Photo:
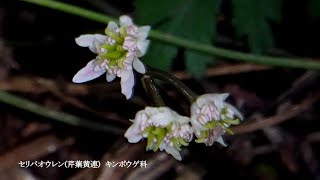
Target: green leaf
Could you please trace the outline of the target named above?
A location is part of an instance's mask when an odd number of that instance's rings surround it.
[[[153,67],[155,67],[162,70],[166,70],[166,71],[170,70],[173,58],[176,57],[178,51],[177,47],[160,42],[152,42],[150,48],[149,46],[149,50],[143,59],[144,62],[149,65]]]
[[[188,13],[188,18],[186,23],[185,21],[186,26],[185,28],[191,30],[186,38],[200,42],[209,44],[212,40],[216,38],[216,24],[217,20],[218,12],[220,8],[221,0],[213,0],[215,1],[207,0],[199,1],[195,1]],[[185,64],[188,72],[192,73],[197,79],[202,78],[208,65],[213,64],[213,57],[196,52],[190,51],[186,51],[185,54],[186,60]],[[193,15],[193,12],[198,11],[201,10],[199,14],[196,16]]]
[[[312,17],[319,18],[320,16],[320,1],[318,0],[309,0],[308,3],[308,7],[309,13]]]
[[[212,57],[205,55],[203,55],[199,53],[195,53],[191,51],[186,51],[185,54],[186,58],[186,62],[185,63],[187,71],[194,75],[195,78],[198,79],[202,78],[205,72],[208,65],[213,64],[214,61]]]
[[[273,39],[273,35],[268,21],[280,22],[281,18],[281,4],[282,4],[281,0],[233,0],[233,22],[237,31],[238,35],[243,36],[247,36],[250,49],[255,53],[259,53],[260,54],[266,51],[271,48],[274,44]]]
[[[217,13],[220,6],[221,0],[174,0],[176,1],[168,0],[157,1],[143,0],[135,0],[135,4],[137,13],[137,21],[140,24],[151,24],[152,27],[164,32],[200,42],[210,44],[215,37],[216,33],[216,27],[215,29]],[[164,44],[157,42],[153,42],[149,50],[149,51],[144,59],[147,64],[165,70],[169,70],[171,67],[173,59],[177,54],[178,50],[175,46]],[[186,67],[188,72],[190,72],[198,78],[203,75],[207,66],[213,62],[213,58],[205,54],[188,50],[185,50]]]

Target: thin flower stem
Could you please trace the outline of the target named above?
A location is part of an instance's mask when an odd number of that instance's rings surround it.
[[[101,123],[90,121],[73,115],[62,112],[54,111],[32,102],[28,100],[11,94],[3,91],[0,91],[0,102],[7,104],[8,104],[15,107],[35,114],[43,117],[74,126],[77,126],[82,127],[96,131],[100,131],[119,135],[124,133],[124,130],[120,128],[113,126],[108,125]]]
[[[149,75],[146,75],[145,73],[141,79],[143,86],[145,90],[145,91],[149,97],[150,98],[153,100],[155,106],[160,107],[165,106],[165,105],[161,96],[160,95],[159,90],[156,86],[156,85]]]
[[[314,61],[310,59],[302,58],[284,58],[265,56],[251,54],[220,48],[215,47],[210,45],[188,40],[183,38],[178,37],[158,31],[152,30],[149,35],[154,39],[174,45],[186,48],[187,49],[225,58],[240,61],[267,65],[271,66],[286,67],[296,68],[313,69],[320,70],[320,62]],[[112,18],[101,13],[97,13],[89,10],[72,5],[52,0],[21,0],[23,1],[54,9],[95,21],[106,24],[111,20],[118,22]]]
[[[148,70],[147,75],[148,73],[151,77],[162,80],[163,81],[168,82],[178,89],[190,102],[191,103],[199,96],[196,94],[189,88],[178,79],[172,75],[166,72],[159,70],[151,68],[148,68]]]
[[[165,34],[158,31],[150,31],[150,37],[178,46],[184,47],[184,48],[205,53],[216,56],[229,59],[240,61],[266,65],[272,66],[283,67],[299,68],[310,69],[320,69],[320,62],[315,61],[311,59],[303,58],[284,58],[258,55],[236,51],[220,48],[215,47],[210,45],[200,43],[177,37],[169,34]]]
[[[93,11],[88,10],[77,6],[53,0],[21,0],[30,3],[36,4],[40,6],[47,7],[56,10],[71,14],[82,17],[88,19],[98,22],[106,24],[110,21],[118,21],[102,13],[97,13]]]

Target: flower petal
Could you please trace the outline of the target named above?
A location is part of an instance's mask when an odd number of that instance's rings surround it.
[[[142,74],[145,74],[146,72],[146,68],[144,64],[137,58],[135,60],[134,58],[133,64],[133,68],[138,72]]]
[[[242,114],[242,113],[239,112],[235,107],[228,103],[225,103],[225,105],[233,111],[234,115],[240,119],[241,120],[245,119],[244,118]]]
[[[163,151],[167,146],[167,144],[162,142],[161,144],[160,142],[159,149],[161,151]]]
[[[222,137],[220,137],[222,136],[218,137],[216,141],[222,145],[222,146],[226,147],[227,145],[224,141]]]
[[[228,93],[223,93],[218,95],[221,99],[221,101],[225,101],[230,94]]]
[[[95,39],[100,43],[104,43],[106,41],[107,37],[107,36],[99,34],[94,34]]]
[[[94,38],[92,45],[91,44],[88,48],[94,53],[98,54],[98,48],[100,43],[99,43],[97,39]]]
[[[109,82],[113,81],[116,77],[116,75],[114,74],[106,73],[106,78],[107,82]]]
[[[97,49],[98,46],[106,41],[107,36],[106,36],[99,34],[85,34],[87,35],[82,35],[75,39],[76,42],[79,46],[84,47],[88,47],[92,52],[97,53],[98,50]]]
[[[87,35],[82,35],[75,39],[76,42],[79,46],[84,47],[88,47],[92,45],[94,41],[95,37],[95,35],[91,34],[85,34]]]
[[[104,73],[105,73],[105,70],[101,69],[98,71],[94,71],[96,65],[94,63],[95,60],[92,60],[83,68],[77,72],[75,76],[73,77],[72,81],[75,83],[82,83],[88,81],[89,81],[96,78],[100,76]]]
[[[129,16],[125,15],[121,16],[120,15],[119,21],[120,19],[120,26],[128,26],[133,24],[132,20]]]
[[[133,71],[131,70],[124,71],[124,69],[121,73],[121,89],[122,95],[123,93],[126,97],[126,99],[130,99],[130,98],[132,95],[133,87],[135,82],[134,77]]]
[[[180,161],[182,160],[181,156],[179,152],[179,151],[172,147],[168,146],[165,148],[165,151],[169,154],[170,154],[176,159]]]
[[[166,107],[158,107],[160,108],[152,107],[146,107],[144,111],[147,113],[145,114],[149,114],[147,115],[152,116],[153,115],[162,112],[160,110]]]
[[[130,126],[126,132],[124,136],[128,139],[128,142],[132,143],[136,143],[142,139],[143,137],[142,135],[134,133],[134,126]]]
[[[148,35],[150,30],[150,26],[143,26],[138,28],[138,33],[137,38],[140,40],[145,40],[146,39]]]
[[[202,125],[199,123],[198,118],[200,116],[193,115],[192,113],[191,117],[191,121],[192,127],[195,132],[199,132],[205,130],[207,129]],[[197,138],[200,134],[198,133],[196,133]]]
[[[111,21],[108,23],[107,29],[112,30],[110,31],[114,31],[119,28],[118,27],[118,26],[115,22]]]
[[[220,94],[213,93],[211,94],[206,94],[201,96],[201,98],[207,101],[207,102],[209,101],[213,102],[215,106],[219,109],[223,108],[224,107],[224,103],[225,99],[230,95],[228,93],[224,93]]]
[[[139,57],[144,56],[147,51],[149,44],[150,41],[148,40],[142,40],[144,41],[139,41],[137,42],[137,46],[140,52],[140,54],[138,54]]]
[[[153,122],[160,125],[161,126],[166,126],[172,122],[173,121],[172,114],[171,112],[161,112],[163,113],[158,113],[153,115],[153,116],[149,119]]]
[[[190,122],[190,118],[185,116],[178,115],[176,121],[181,124],[185,124]]]

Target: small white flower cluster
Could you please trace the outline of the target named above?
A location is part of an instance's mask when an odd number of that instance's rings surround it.
[[[147,147],[148,150],[153,150],[155,151],[159,149],[162,151],[165,150],[169,154],[181,161],[180,150],[182,145],[186,146],[192,139],[193,135],[193,131],[189,124],[190,121],[188,117],[182,116],[178,114],[174,111],[167,107],[147,107],[143,110],[139,111],[136,115],[132,125],[129,128],[125,134],[125,138],[126,137],[130,143],[135,143],[139,141],[143,138],[147,138],[148,142]]]
[[[120,28],[114,21],[110,21],[105,31],[106,35],[94,34],[81,35],[81,36],[75,39],[77,44],[82,47],[88,47],[93,53],[97,54],[96,59],[92,60],[73,77],[73,82],[78,83],[82,83],[97,78],[106,72],[106,80],[109,82],[113,81],[116,77],[121,77],[121,91],[126,97],[128,100],[132,95],[133,87],[135,82],[134,79],[133,69],[142,74],[146,72],[145,65],[138,59],[146,53],[149,43],[147,37],[150,30],[150,26],[146,26],[138,27],[133,23],[131,18],[127,16],[120,16]]]
[[[224,102],[228,95],[229,94],[204,94],[206,95],[199,96],[191,106],[191,118],[179,115],[174,111],[167,107],[147,107],[137,113],[134,120],[132,120],[133,124],[129,128],[125,134],[125,136],[130,143],[135,143],[146,137],[147,139],[147,149],[156,151],[157,149],[164,150],[178,160],[182,160],[179,151],[181,151],[181,146],[187,146],[189,142],[191,142],[193,138],[193,134],[195,134],[197,138],[196,142],[200,143],[204,143],[209,146],[210,146],[216,141],[225,146],[226,146],[221,136],[227,131],[231,131],[227,128],[231,125],[239,124],[243,118],[240,112],[234,107],[228,103]]]
[[[197,98],[192,104],[190,109],[191,113],[191,117],[181,116],[174,111],[167,107],[147,107],[137,113],[133,122],[125,134],[125,136],[130,143],[136,143],[142,139],[147,138],[147,150],[157,151],[159,149],[164,150],[175,158],[181,160],[180,150],[182,146],[186,146],[193,140],[193,133],[197,138],[196,142],[205,144],[209,147],[216,141],[226,147],[222,135],[226,132],[232,133],[228,126],[239,124],[243,118],[240,112],[233,106],[225,102],[229,94],[205,94]],[[109,22],[104,35],[98,34],[92,34],[82,35],[74,40],[80,47],[88,47],[93,53],[97,54],[96,58],[92,60],[73,77],[73,82],[80,83],[92,80],[106,73],[106,79],[109,83],[117,77],[121,77],[121,92],[129,99],[132,95],[133,87],[135,82],[133,69],[142,74],[146,74],[146,66],[138,59],[145,54],[149,45],[148,35],[150,30],[150,26],[137,27],[129,16],[121,16],[119,20],[119,26],[114,21]]]
[[[230,95],[225,93],[226,94],[206,94],[199,96],[196,100],[191,106],[191,123],[194,130],[195,134],[198,138],[195,142],[204,143],[208,146],[210,146],[216,141],[222,145],[226,146],[221,136],[227,131],[232,133],[228,127],[231,125],[236,125],[240,123],[240,120],[243,120],[243,116],[241,114],[236,108],[229,104],[224,101]]]

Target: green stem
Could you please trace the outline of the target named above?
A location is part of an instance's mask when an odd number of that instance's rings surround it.
[[[220,48],[215,47],[210,45],[200,43],[181,38],[168,34],[162,33],[158,31],[151,31],[149,36],[161,41],[178,46],[183,47],[187,49],[197,51],[224,58],[240,61],[266,65],[282,67],[302,68],[307,69],[315,69],[320,70],[320,62],[305,58],[284,58],[258,55],[236,51]]]
[[[224,58],[232,59],[234,60],[266,65],[284,67],[300,68],[311,69],[320,69],[320,63],[310,59],[300,58],[284,58],[264,56],[257,55],[219,48],[206,44],[204,44],[167,34],[157,31],[153,30],[150,32],[150,36],[154,39],[191,50],[197,51]],[[61,11],[75,15],[95,21],[107,24],[111,20],[115,21],[114,19],[100,13],[96,13],[76,6],[51,0],[21,0],[23,1],[31,3]]]
[[[54,111],[37,104],[25,99],[11,94],[3,91],[0,91],[0,102],[7,104],[8,104],[15,107],[38,115],[47,118],[60,122],[74,126],[84,127],[85,128],[97,131],[99,131],[111,133],[119,135],[122,135],[124,132],[124,130],[117,127],[112,126],[96,122],[91,121],[69,114],[62,112]]]
[[[156,78],[162,80],[166,82],[168,82],[178,89],[189,101],[191,103],[199,96],[196,94],[189,88],[178,79],[172,75],[166,72],[160,70],[149,68],[148,67],[147,75],[148,73],[151,77]]]
[[[159,90],[156,86],[156,85],[149,75],[146,75],[145,73],[141,79],[144,89],[148,96],[153,100],[154,104],[154,106],[160,107],[165,106],[165,105],[161,96],[160,95]]]
[[[109,17],[102,13],[98,13],[82,8],[69,4],[60,2],[53,0],[21,0],[30,3],[36,4],[41,6],[50,8],[56,10],[71,14],[82,17],[88,19],[98,22],[106,24],[108,24],[109,21],[113,21],[117,22],[118,21],[114,19],[110,17]]]

